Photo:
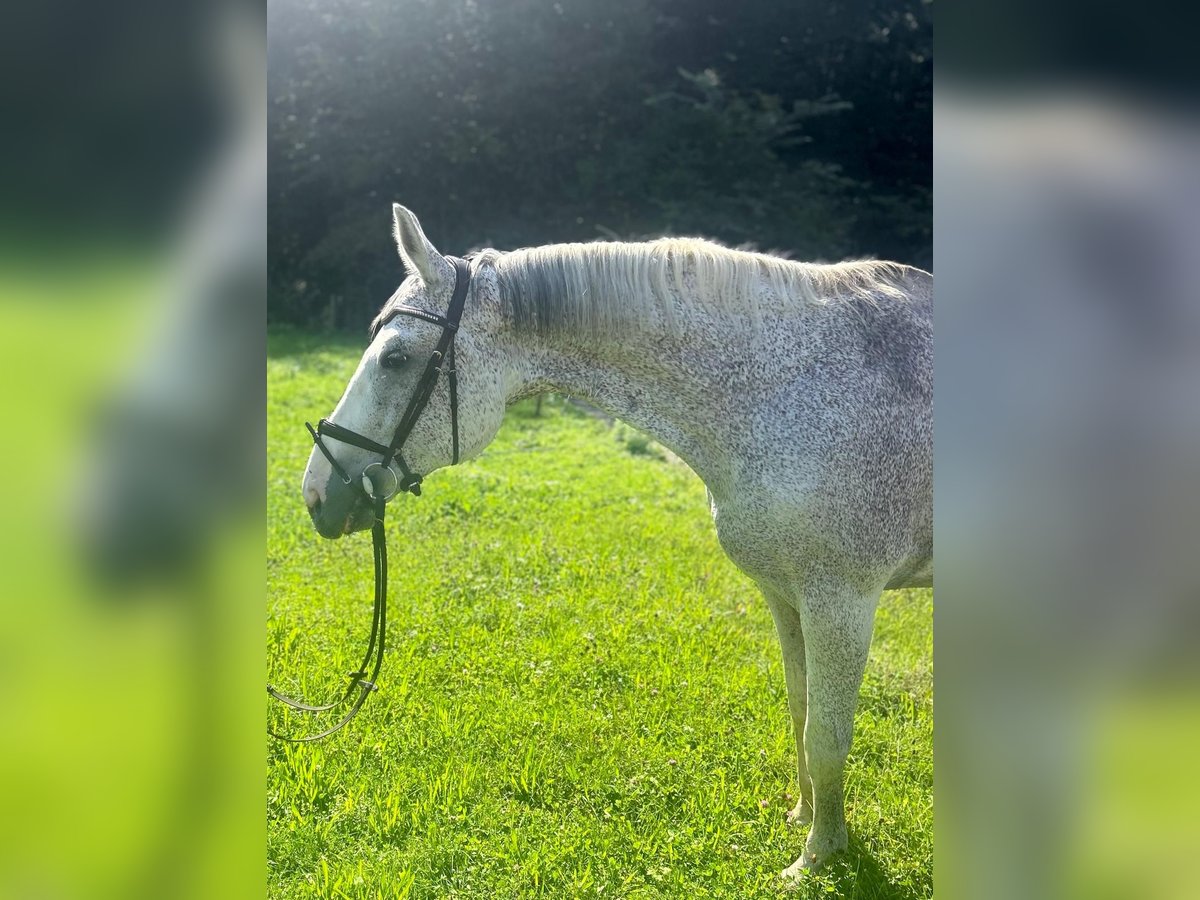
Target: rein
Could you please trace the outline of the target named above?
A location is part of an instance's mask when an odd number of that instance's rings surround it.
[[[405,315],[439,325],[442,333],[388,446],[322,418],[315,429],[309,422],[305,424],[316,445],[345,484],[359,490],[372,505],[374,513],[372,532],[375,589],[372,625],[367,648],[359,668],[348,675],[350,682],[340,698],[325,704],[313,705],[286,696],[269,684],[266,689],[269,695],[294,709],[315,713],[328,711],[353,701],[349,709],[337,723],[317,733],[301,737],[282,735],[268,729],[269,736],[291,742],[308,742],[320,740],[340,730],[356,716],[370,694],[377,689],[376,679],[382,667],[386,630],[387,581],[387,552],[384,525],[385,503],[401,490],[420,496],[422,476],[411,471],[402,455],[403,446],[428,403],[439,377],[445,373],[448,381],[452,436],[452,465],[459,462],[459,438],[457,416],[457,381],[454,363],[454,343],[469,287],[470,273],[468,263],[460,258],[446,257],[455,269],[455,283],[452,298],[444,316],[413,307],[395,306],[389,316]],[[350,477],[324,444],[326,437],[380,454],[382,459],[366,464],[357,481]],[[374,479],[385,473],[391,477],[390,490],[381,490]],[[397,476],[391,465],[395,461],[403,476]]]

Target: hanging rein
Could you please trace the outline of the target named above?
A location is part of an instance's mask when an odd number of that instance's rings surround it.
[[[422,476],[411,471],[402,454],[403,446],[428,403],[439,377],[444,374],[448,381],[452,439],[452,465],[459,462],[459,441],[457,407],[457,382],[454,360],[454,343],[469,286],[470,274],[468,263],[460,258],[446,257],[456,271],[452,299],[444,316],[413,307],[394,306],[384,324],[397,314],[413,317],[441,326],[442,332],[388,446],[324,419],[315,427],[305,423],[316,445],[345,484],[360,490],[373,508],[374,604],[372,624],[367,648],[358,670],[349,673],[350,682],[340,698],[325,704],[313,705],[288,697],[268,684],[268,694],[294,709],[316,713],[328,711],[352,703],[340,720],[321,732],[301,737],[287,736],[268,729],[268,734],[284,741],[305,742],[320,740],[343,728],[360,710],[370,693],[377,689],[377,678],[382,666],[386,632],[387,581],[387,556],[384,526],[385,504],[395,494],[404,490],[419,497]],[[380,454],[381,459],[367,464],[356,481],[338,462],[325,444],[323,438],[329,438]],[[390,484],[386,490],[376,480],[382,481],[390,476]],[[393,461],[400,468],[402,478],[390,467]]]

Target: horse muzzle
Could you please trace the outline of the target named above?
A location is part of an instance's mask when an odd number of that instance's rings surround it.
[[[374,512],[366,498],[357,491],[346,489],[335,479],[331,479],[331,483],[324,499],[316,498],[308,508],[314,527],[321,536],[330,539],[336,539],[346,534],[370,529],[374,521]]]

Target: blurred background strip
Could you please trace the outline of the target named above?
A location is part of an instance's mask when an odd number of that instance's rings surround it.
[[[0,599],[0,898],[259,897],[265,839],[261,813],[262,518],[265,309],[265,8],[249,1],[8,4],[0,37],[0,198],[0,398],[5,418],[0,453],[7,475],[0,529],[4,576]]]
[[[940,556],[935,633],[938,693],[935,804],[936,875],[942,896],[982,898],[1180,898],[1200,896],[1200,782],[1194,772],[1200,749],[1200,573],[1200,297],[1195,268],[1200,242],[1200,128],[1193,36],[1167,5],[984,3],[944,4],[939,17],[934,170],[937,273],[936,528]]]

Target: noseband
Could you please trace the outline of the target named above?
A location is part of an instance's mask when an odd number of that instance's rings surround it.
[[[411,471],[400,451],[427,405],[440,375],[445,374],[448,381],[452,439],[452,465],[459,462],[459,440],[457,416],[457,383],[454,360],[454,342],[463,310],[470,280],[469,264],[460,258],[446,257],[455,269],[455,283],[452,297],[445,316],[408,306],[394,306],[379,327],[401,314],[439,325],[442,333],[388,446],[322,418],[315,429],[309,422],[305,424],[316,445],[345,484],[358,490],[373,507],[372,537],[375,572],[375,586],[373,620],[367,650],[358,669],[349,673],[350,683],[340,698],[327,704],[313,705],[290,698],[268,685],[268,694],[292,708],[309,712],[324,712],[354,700],[348,712],[334,725],[316,734],[297,738],[282,735],[268,729],[268,735],[287,741],[304,742],[320,740],[341,729],[357,714],[369,694],[376,689],[376,680],[382,665],[386,627],[387,563],[384,518],[386,501],[402,490],[419,497],[422,476]],[[323,442],[326,437],[380,454],[381,459],[367,464],[357,480],[352,479]],[[390,476],[391,482],[385,490],[375,479]],[[398,477],[390,465],[395,461],[404,476]]]

